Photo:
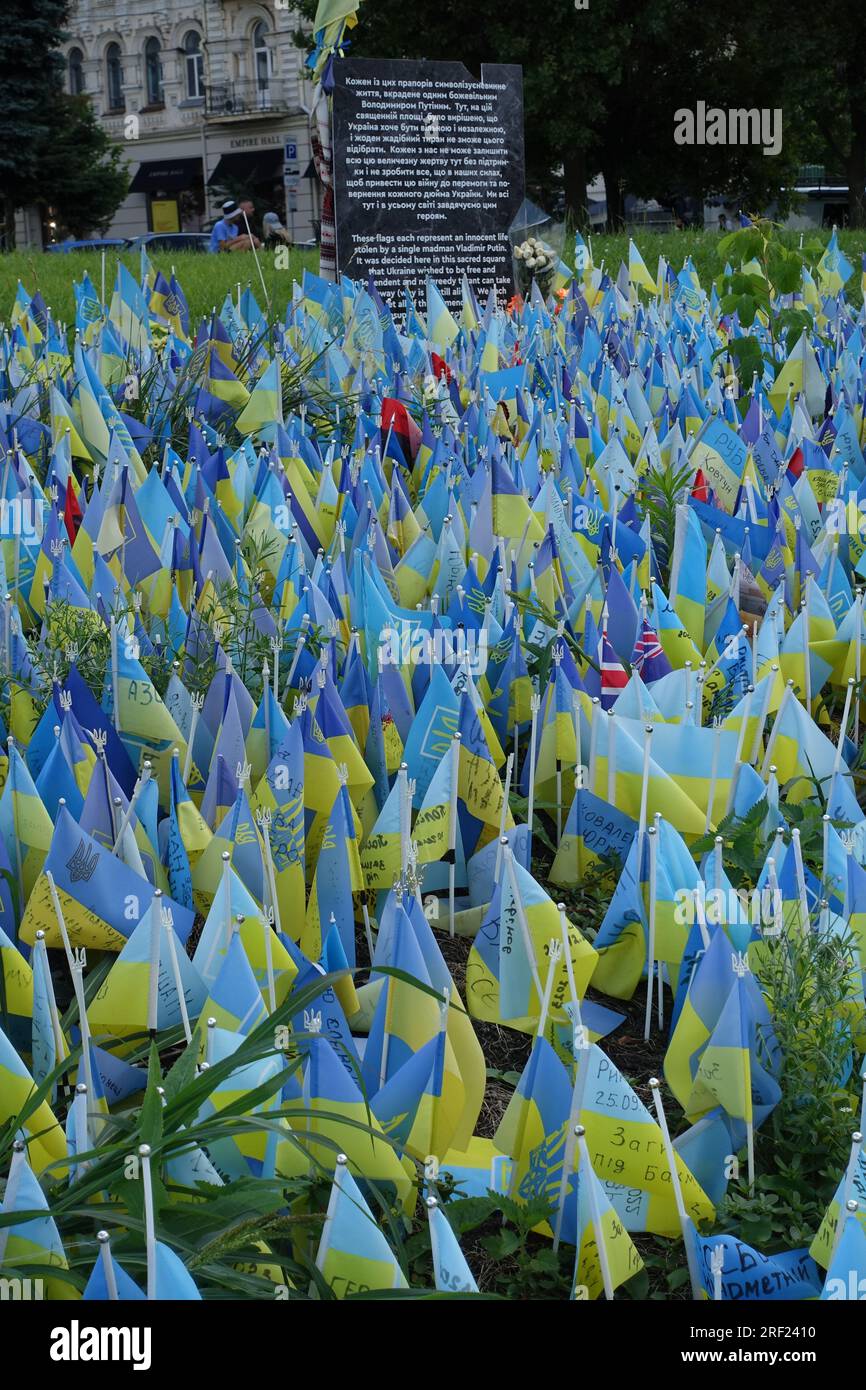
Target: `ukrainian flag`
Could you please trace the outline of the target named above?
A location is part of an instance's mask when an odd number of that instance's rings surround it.
[[[156,959],[159,982],[157,1000],[157,1027],[160,1031],[181,1025],[182,1018],[173,961],[176,961],[189,1018],[194,1019],[199,1015],[207,995],[206,989],[180,941],[176,937],[172,953],[167,933],[175,929],[161,921],[160,899],[154,898],[149,909],[137,925],[114,962],[102,986],[88,1007],[88,1019],[93,1036],[107,1034],[120,1039],[149,1027],[148,1006],[152,960]],[[159,933],[158,945],[153,940],[153,932]]]
[[[640,1215],[643,1225],[635,1227],[663,1235],[679,1235],[680,1227],[662,1135],[657,1123],[613,1063],[595,1043],[588,1050],[587,1070],[579,1117],[586,1130],[586,1141],[592,1155],[601,1155],[600,1161],[593,1159],[597,1174],[603,1181],[612,1179],[623,1187],[640,1189],[649,1199]],[[679,1157],[674,1158],[687,1213],[697,1223],[713,1219],[714,1208],[694,1176]]]
[[[572,1293],[573,1299],[579,1289],[581,1298],[596,1300],[605,1290],[598,1241],[602,1242],[611,1290],[615,1290],[644,1268],[643,1262],[593,1170],[585,1142],[580,1145],[581,1153],[577,1177],[578,1185],[576,1246]]]
[[[408,1288],[407,1281],[359,1188],[351,1175],[346,1157],[341,1154],[338,1158],[325,1221],[316,1258],[316,1267],[337,1299],[372,1290]]]
[[[36,1173],[40,1173],[49,1165],[55,1164],[66,1158],[67,1148],[64,1132],[46,1102],[42,1100],[23,1122],[13,1123],[13,1128],[23,1128],[30,1160]],[[11,1120],[15,1122],[37,1089],[31,1075],[4,1032],[0,1028],[0,1126]]]
[[[4,1227],[0,1236],[0,1277],[22,1270],[34,1273],[42,1280],[45,1295],[51,1300],[77,1300],[80,1296],[77,1289],[63,1278],[63,1271],[68,1271],[68,1261],[57,1226],[50,1214],[50,1206],[36,1176],[31,1168],[25,1151],[13,1152],[3,1201],[0,1205],[0,1215],[6,1217],[19,1212],[25,1217],[21,1221]]]
[[[839,247],[837,230],[834,226],[827,246],[818,263],[817,274],[822,293],[826,295],[838,295],[843,289],[845,284],[853,273],[853,267]]]
[[[313,1160],[319,1165],[327,1162],[329,1153],[344,1152],[358,1176],[397,1198],[408,1214],[414,1209],[417,1193],[414,1181],[414,1165],[400,1159],[387,1139],[355,1082],[325,1037],[312,1036],[309,1041],[309,1055],[303,1083],[303,1099],[298,1113],[306,1129],[306,1142]],[[287,1114],[291,1121],[291,1104]]]
[[[236,426],[241,433],[248,435],[258,432],[266,439],[268,430],[276,422],[282,423],[282,392],[279,361],[274,359],[264,370],[255,385],[249,399],[237,419]]]
[[[628,278],[630,284],[647,289],[651,295],[658,295],[658,287],[652,278],[634,242],[630,238],[629,245]]]

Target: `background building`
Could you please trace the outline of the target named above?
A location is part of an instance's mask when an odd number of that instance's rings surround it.
[[[306,80],[305,55],[291,39],[304,22],[286,1],[208,0],[110,0],[75,0],[68,25],[69,37],[63,46],[68,91],[88,95],[108,134],[125,149],[132,179],[130,193],[118,211],[106,235],[131,237],[150,231],[197,231],[212,223],[225,196],[249,193],[279,213],[297,241],[312,238],[316,230],[319,190],[312,170],[309,125],[312,85]],[[20,229],[33,240],[34,219],[22,214]]]

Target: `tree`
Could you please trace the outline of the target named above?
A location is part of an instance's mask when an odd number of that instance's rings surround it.
[[[85,96],[72,97],[61,93],[55,105],[56,124],[53,136],[39,151],[38,160],[43,189],[35,201],[50,205],[56,214],[57,226],[78,239],[95,229],[104,230],[128,192],[129,178],[121,147],[111,141],[93,112],[89,99]]]
[[[824,163],[831,171],[843,174],[849,193],[848,225],[859,227],[866,225],[866,75],[862,57],[866,40],[866,13],[861,0],[826,0],[819,12],[802,13],[797,6],[793,7],[783,56],[794,59],[794,72],[790,81],[791,101],[804,119],[809,119],[815,132],[817,153],[812,161]],[[774,7],[781,8],[781,0],[769,0]]]
[[[68,0],[4,0],[3,22],[0,28],[0,190],[4,204],[7,245],[14,245],[14,215],[16,209],[33,200],[39,190],[40,183],[35,151],[51,138],[54,101],[61,88],[62,61],[57,51],[68,10]]]
[[[670,200],[687,193],[700,204],[707,193],[725,193],[754,208],[789,200],[797,165],[815,154],[815,118],[802,99],[827,70],[818,50],[827,41],[825,13],[791,14],[790,0],[727,0],[724,5],[698,5],[685,0],[591,0],[584,10],[573,0],[550,0],[536,13],[511,0],[415,0],[409,21],[404,0],[369,0],[359,6],[357,27],[350,32],[352,55],[398,58],[460,59],[476,74],[484,62],[517,63],[523,67],[527,178],[530,192],[543,198],[559,185],[568,211],[578,226],[584,222],[587,177],[602,172],[606,185],[609,227],[622,224],[625,191]],[[754,145],[678,145],[673,141],[676,111],[695,107],[700,100],[708,107],[783,110],[783,152],[771,157]],[[855,74],[863,44],[847,48],[843,23],[834,37]],[[853,11],[863,0],[829,0],[830,5]],[[851,119],[851,149],[859,159],[858,125]],[[317,0],[300,0],[299,7],[312,20]],[[824,94],[825,113],[836,104]],[[866,161],[866,119],[861,146]]]
[[[58,51],[69,6],[68,0],[5,0],[0,37],[0,194],[5,212],[6,246],[14,245],[14,211],[30,202],[53,207],[68,230],[78,235],[106,225],[127,193],[128,181],[120,162],[121,148],[113,145],[99,124],[86,97],[68,97],[62,89],[63,61]]]

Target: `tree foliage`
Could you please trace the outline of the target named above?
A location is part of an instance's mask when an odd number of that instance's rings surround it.
[[[847,170],[853,188],[866,184],[866,84],[861,59],[866,19],[861,0],[832,0],[819,11],[790,5],[789,0],[730,0],[724,5],[697,5],[688,0],[593,0],[582,10],[571,0],[551,0],[536,13],[511,0],[416,0],[409,17],[404,0],[369,0],[359,6],[359,24],[349,35],[352,55],[383,58],[457,59],[477,74],[483,62],[517,63],[523,67],[529,192],[548,200],[561,188],[573,219],[583,222],[586,179],[604,173],[611,226],[621,222],[623,191],[671,202],[715,193],[737,199],[746,209],[757,210],[774,200],[781,211],[791,204],[795,170],[805,162],[821,162]],[[673,138],[675,112],[700,102],[726,110],[756,108],[782,112],[783,144],[778,156],[765,156],[760,145],[675,145]],[[312,20],[317,0],[300,0],[299,9]],[[863,210],[852,197],[852,223],[863,220]]]
[[[97,120],[86,97],[70,97],[63,92],[63,63],[59,51],[69,10],[69,0],[4,0],[0,42],[0,191],[5,213],[7,245],[14,244],[14,210],[30,203],[53,206],[64,229],[77,236],[106,225],[127,192],[128,181],[120,162],[120,149],[112,144]]]

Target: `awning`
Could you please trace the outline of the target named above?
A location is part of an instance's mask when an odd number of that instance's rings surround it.
[[[284,160],[283,145],[260,149],[222,154],[208,181],[209,187],[225,184],[226,180],[248,183],[257,183],[280,179]]]
[[[140,192],[151,193],[159,191],[175,191],[189,188],[202,179],[202,163],[200,158],[179,158],[174,160],[152,161],[145,161],[140,164],[130,186],[130,192]]]

